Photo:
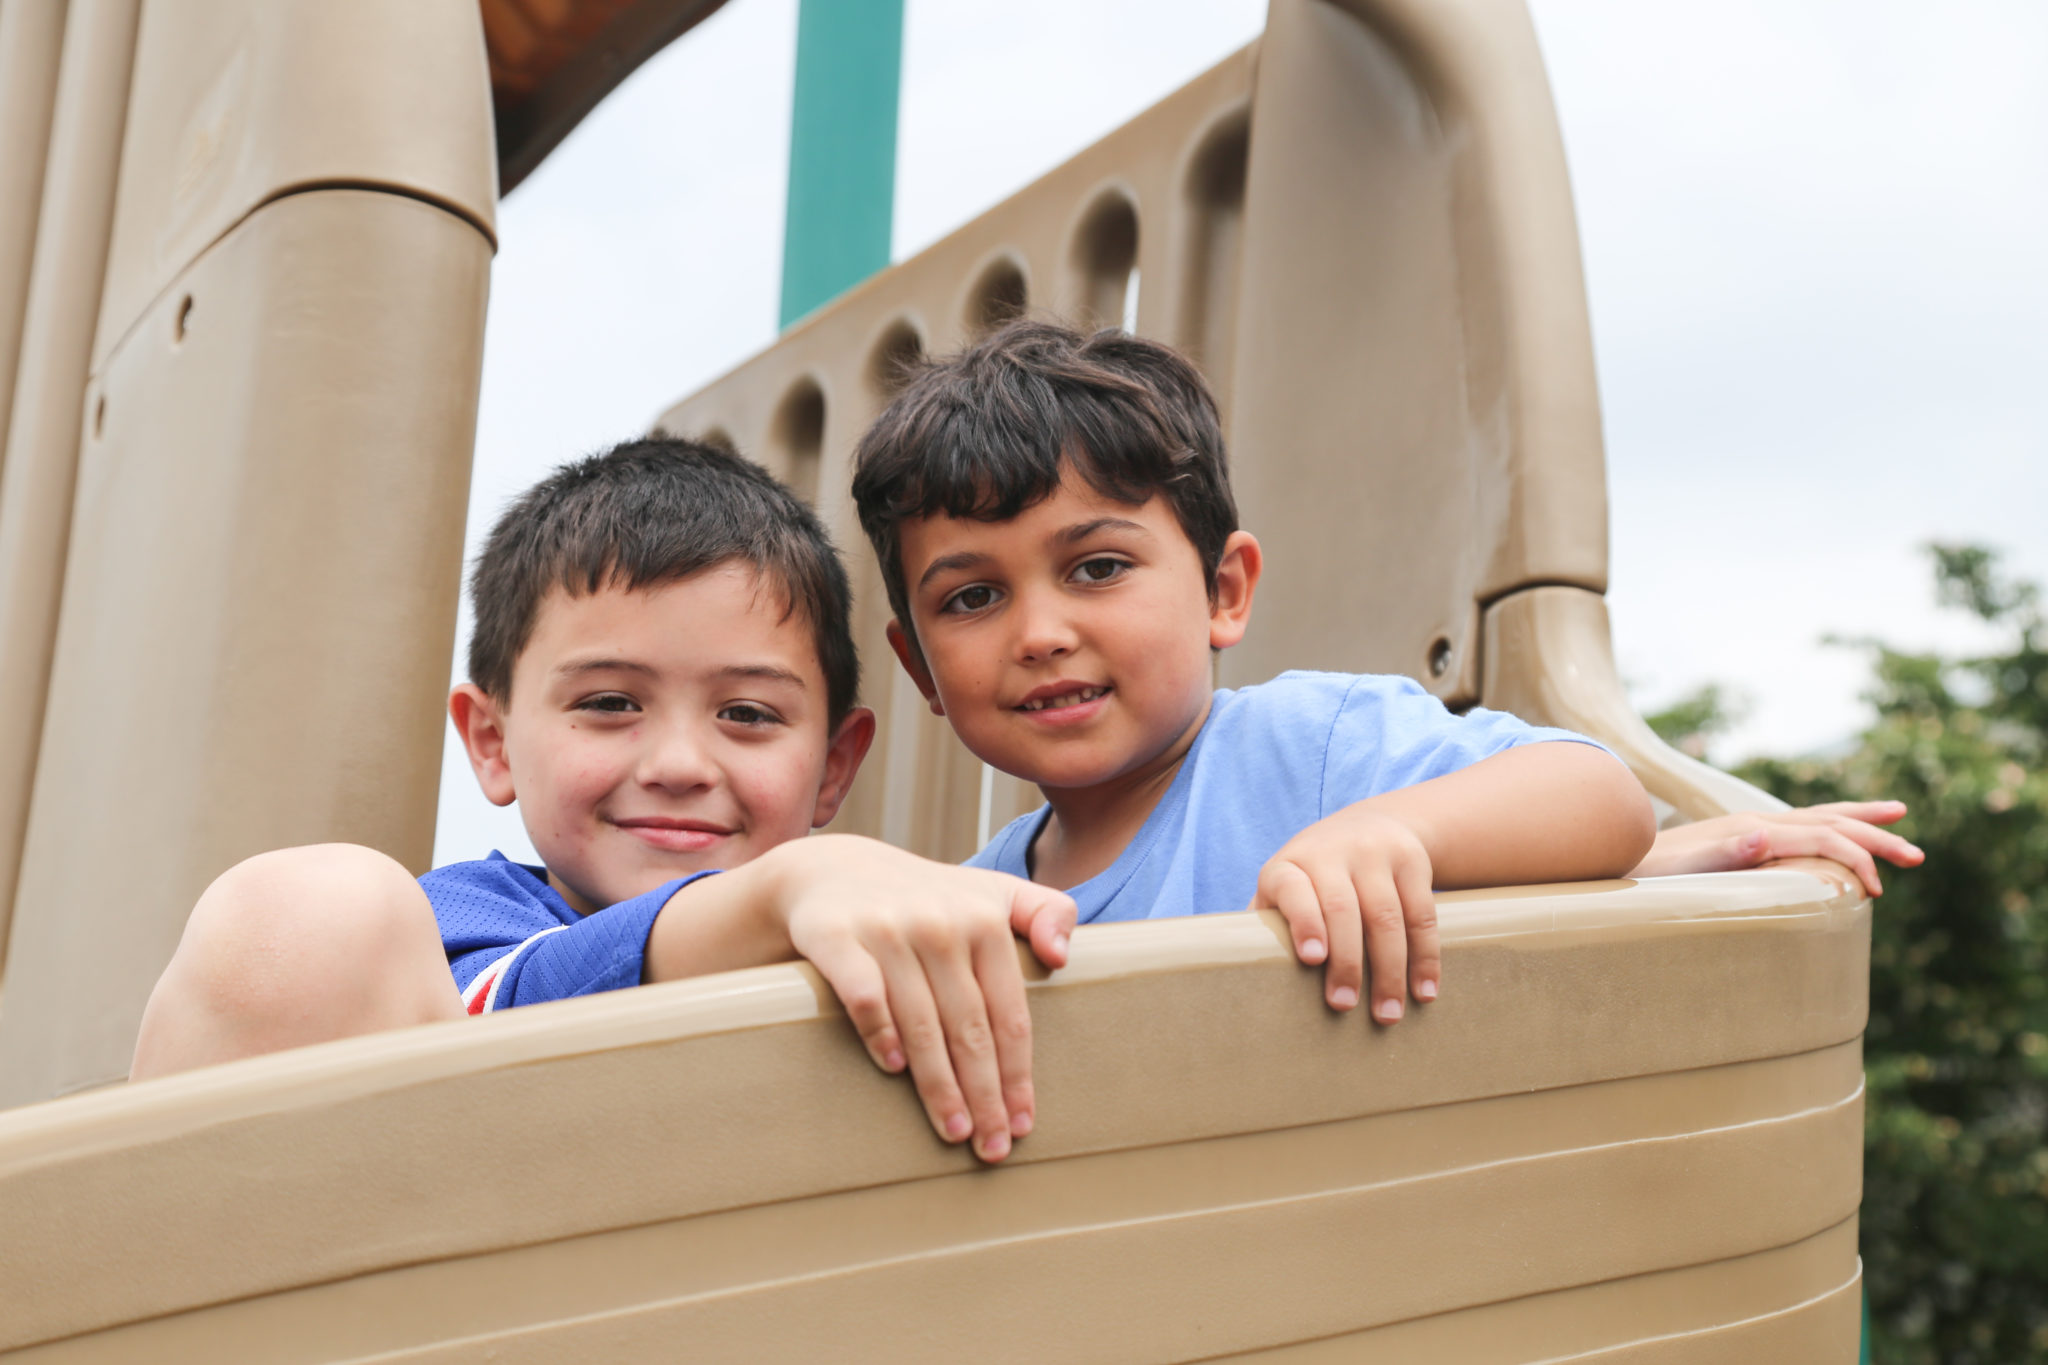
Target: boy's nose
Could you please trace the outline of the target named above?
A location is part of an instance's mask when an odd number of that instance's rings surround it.
[[[674,791],[687,791],[714,784],[718,770],[705,735],[694,725],[677,723],[664,726],[650,734],[641,755],[636,776],[643,785]]]
[[[1059,609],[1058,603],[1041,594],[1020,594],[1013,620],[1016,624],[1015,648],[1020,661],[1039,662],[1069,654],[1078,645],[1078,637],[1066,613]]]

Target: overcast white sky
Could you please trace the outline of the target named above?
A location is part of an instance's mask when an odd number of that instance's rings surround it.
[[[1806,751],[1842,740],[1863,722],[1861,657],[1819,643],[1829,633],[1963,645],[1974,634],[1934,612],[1922,542],[1970,538],[2002,547],[2015,567],[2048,579],[2048,9],[2040,0],[1668,0],[1535,0],[1532,5],[1563,127],[1586,263],[1607,442],[1612,524],[1611,604],[1621,665],[1646,708],[1714,680],[1748,698],[1749,717],[1718,755]],[[560,461],[645,430],[658,411],[774,339],[795,30],[796,0],[736,0],[633,76],[501,207],[470,522],[471,549],[503,502]],[[894,238],[897,259],[916,253],[1258,35],[1263,0],[908,0]],[[514,815],[484,803],[450,737],[435,860],[532,854]]]

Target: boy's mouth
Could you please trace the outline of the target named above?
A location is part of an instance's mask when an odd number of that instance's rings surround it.
[[[1109,685],[1089,685],[1062,681],[1033,690],[1014,709],[1033,714],[1058,711],[1072,711],[1100,700],[1112,691]]]
[[[662,817],[638,817],[634,818],[611,819],[610,823],[632,834],[651,846],[665,851],[691,853],[707,850],[732,834],[732,830],[708,821]]]

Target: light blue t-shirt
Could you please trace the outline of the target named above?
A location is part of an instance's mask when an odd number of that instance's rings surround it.
[[[1594,742],[1568,731],[1532,726],[1506,713],[1475,709],[1459,717],[1407,677],[1290,672],[1262,685],[1216,691],[1211,711],[1165,795],[1125,850],[1107,870],[1071,889],[1082,924],[1244,910],[1252,898],[1260,869],[1293,835],[1354,802],[1446,775],[1513,747],[1542,741]],[[1028,877],[1028,851],[1050,810],[1043,807],[1008,824],[967,864]]]

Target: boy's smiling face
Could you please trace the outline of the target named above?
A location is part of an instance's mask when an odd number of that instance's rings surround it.
[[[611,586],[581,597],[556,588],[545,598],[514,668],[509,703],[465,683],[451,698],[451,711],[487,797],[501,806],[517,798],[528,834],[565,899],[585,914],[695,871],[736,866],[832,818],[874,733],[872,713],[858,708],[833,732],[828,723],[827,688],[807,620],[783,611],[783,596],[748,565],[728,562],[670,583],[630,591]]]
[[[899,550],[918,647],[892,626],[891,643],[921,689],[972,752],[992,766],[1049,789],[1080,789],[1147,777],[1178,762],[1206,715],[1211,695],[1211,650],[1235,644],[1243,635],[1259,565],[1257,541],[1240,531],[1227,541],[1212,599],[1198,553],[1162,496],[1134,506],[1098,493],[1070,470],[1054,493],[1007,522],[943,516],[907,521],[899,527]]]

